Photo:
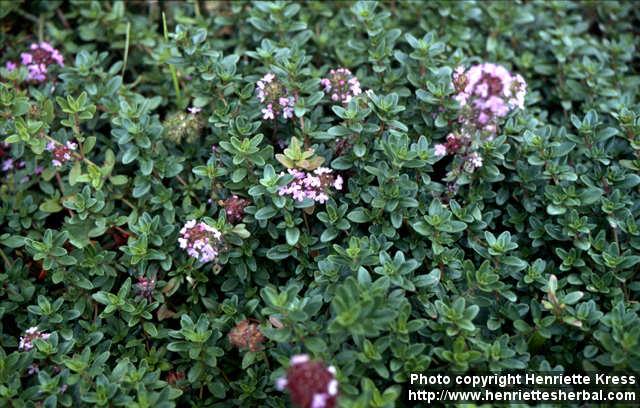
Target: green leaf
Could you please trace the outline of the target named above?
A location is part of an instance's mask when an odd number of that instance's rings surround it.
[[[286,231],[286,239],[287,243],[291,246],[295,246],[297,243],[300,236],[300,232],[299,229],[294,227],[295,228],[287,228]]]
[[[50,198],[43,202],[39,207],[40,211],[46,212],[49,213],[55,213],[60,211],[64,209],[63,208],[60,204],[58,199],[54,198]]]
[[[71,169],[69,173],[69,184],[72,186],[78,183],[78,178],[81,176],[82,172],[81,162],[80,161],[76,161]]]
[[[260,209],[255,213],[254,217],[258,220],[266,220],[270,218],[271,218],[277,214],[277,210],[271,206],[267,206]]]

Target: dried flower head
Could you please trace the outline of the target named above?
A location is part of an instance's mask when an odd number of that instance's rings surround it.
[[[135,290],[138,295],[147,298],[151,298],[155,289],[156,283],[155,279],[151,278],[142,277],[138,277],[138,281],[135,285]]]
[[[244,211],[245,207],[249,205],[250,201],[244,198],[240,198],[236,195],[232,195],[232,196],[223,201],[222,201],[221,205],[225,208],[225,212],[227,220],[231,223],[235,223],[241,220],[244,216]]]
[[[196,112],[192,112],[190,107],[190,113],[180,112],[175,112],[168,115],[163,124],[165,137],[170,140],[176,143],[181,143],[183,139],[190,143],[195,142],[198,138],[204,125],[204,122],[200,115]]]
[[[203,222],[197,222],[194,220],[189,220],[180,231],[181,237],[178,239],[180,248],[185,249],[190,256],[203,263],[214,261],[217,257],[222,243],[222,236],[220,231],[215,228],[210,226]]]
[[[262,344],[265,340],[265,338],[261,332],[257,323],[251,322],[248,320],[242,320],[229,332],[228,337],[231,344],[240,349],[248,350],[254,352],[262,350],[263,348]]]
[[[174,386],[180,381],[184,380],[185,378],[185,373],[181,371],[169,371],[167,375],[167,383]]]
[[[325,94],[330,95],[332,101],[337,102],[347,103],[354,97],[361,94],[362,92],[358,78],[351,73],[351,71],[345,68],[337,68],[329,71],[329,77],[321,79],[320,83],[324,90]]]
[[[280,390],[287,389],[290,394],[292,403],[301,408],[333,408],[336,406],[339,384],[335,377],[336,369],[331,366],[327,367],[323,362],[310,360],[309,355],[303,354],[292,356],[286,376],[277,380],[276,387]]]
[[[293,117],[293,108],[296,101],[294,97],[290,95],[288,91],[281,82],[277,79],[273,73],[268,73],[256,83],[256,94],[258,99],[265,107],[262,109],[263,119],[268,120],[273,120],[280,115],[285,120]]]

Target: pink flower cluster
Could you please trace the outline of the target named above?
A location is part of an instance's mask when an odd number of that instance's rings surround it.
[[[264,120],[269,119],[273,120],[280,115],[285,120],[293,117],[295,98],[289,95],[287,89],[278,81],[273,73],[267,73],[262,79],[257,82],[256,92],[258,100],[266,106],[262,110]]]
[[[289,391],[292,403],[297,406],[303,408],[334,408],[337,404],[337,400],[339,384],[335,377],[336,371],[335,367],[331,366],[328,367],[323,363],[319,361],[311,361],[308,355],[303,354],[291,356],[290,365],[286,377],[277,379],[276,388],[282,391],[286,388]]]
[[[288,173],[295,177],[289,184],[279,188],[278,193],[280,196],[289,195],[294,199],[298,201],[303,201],[308,198],[319,203],[324,203],[329,199],[328,192],[331,187],[340,190],[343,188],[343,180],[340,175],[334,176],[331,169],[324,167],[320,167],[311,172],[307,172],[295,169],[288,169]],[[280,173],[281,176],[286,173]]]
[[[52,141],[49,141],[45,149],[52,153],[52,164],[56,167],[61,167],[65,163],[72,160],[73,156],[72,152],[76,150],[78,146],[75,142],[68,141],[64,144],[59,144]]]
[[[180,231],[181,236],[178,240],[181,249],[185,249],[189,255],[203,263],[210,262],[216,259],[218,255],[220,246],[222,242],[222,235],[220,231],[215,228],[210,226],[203,222],[197,222],[194,220],[189,220]]]
[[[337,68],[329,71],[329,77],[321,79],[320,83],[324,88],[324,93],[330,95],[332,101],[340,101],[346,104],[354,97],[362,93],[359,80],[356,76],[352,75],[351,71],[345,68]]]
[[[501,65],[490,63],[484,63],[473,66],[465,71],[464,67],[458,67],[453,74],[453,84],[456,91],[455,98],[466,111],[461,118],[463,123],[491,132],[496,132],[498,119],[505,117],[511,110],[518,108],[523,109],[527,86],[525,81],[519,74],[514,75]]]
[[[478,152],[473,152],[466,156],[466,163],[468,167],[468,171],[472,172],[476,169],[482,167],[483,163],[483,159],[482,158],[479,154]]]
[[[461,154],[463,161],[463,166],[468,172],[472,172],[476,169],[482,167],[483,163],[482,157],[475,151],[470,151],[471,141],[471,136],[464,131],[461,133],[451,133],[447,135],[445,144],[436,144],[434,147],[436,156],[444,156],[448,154]]]
[[[46,340],[50,337],[49,333],[39,331],[37,325],[26,330],[24,336],[20,337],[19,344],[19,350],[24,351],[30,351],[33,347],[33,341],[36,339]]]
[[[62,67],[64,66],[64,59],[60,52],[47,42],[32,43],[29,51],[21,53],[20,57],[21,59],[20,64],[26,66],[28,73],[27,80],[38,82],[44,82],[47,78],[49,65],[56,64]],[[19,67],[14,61],[7,61],[6,66],[7,70],[12,71]]]

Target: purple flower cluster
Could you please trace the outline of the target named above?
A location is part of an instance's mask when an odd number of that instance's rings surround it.
[[[298,201],[303,201],[307,198],[322,204],[326,202],[329,198],[328,193],[331,187],[340,190],[343,188],[343,180],[340,175],[334,176],[331,169],[324,167],[320,167],[311,172],[307,172],[295,169],[288,169],[288,173],[295,177],[288,185],[280,187],[278,193],[280,196],[289,195],[294,199]],[[281,176],[286,173],[280,173]]]
[[[3,160],[1,164],[0,165],[0,169],[4,172],[10,172],[11,170],[23,168],[25,167],[25,163],[24,161],[20,161],[16,162],[13,158],[9,158],[4,160]]]
[[[289,95],[287,90],[277,79],[273,73],[267,73],[262,79],[257,82],[256,90],[258,100],[265,106],[262,110],[264,120],[269,119],[273,120],[280,115],[285,120],[293,117],[293,109],[295,102],[295,98]]]
[[[24,336],[20,337],[19,342],[19,350],[24,351],[30,351],[33,347],[33,341],[36,339],[46,340],[50,337],[49,333],[39,331],[37,325],[26,330]]]
[[[75,142],[68,141],[64,144],[59,144],[53,141],[49,141],[46,147],[46,150],[50,151],[52,155],[52,164],[56,167],[61,167],[65,163],[72,160],[73,156],[72,152],[76,150],[78,146]]]
[[[194,220],[189,220],[180,231],[181,236],[178,240],[181,249],[185,249],[189,255],[203,263],[209,262],[215,260],[218,255],[220,246],[222,242],[222,235],[220,231],[215,228],[210,226],[203,222],[197,222]]]
[[[324,92],[329,95],[334,102],[340,101],[346,104],[354,97],[361,94],[362,92],[358,78],[351,73],[351,71],[345,68],[338,68],[330,70],[328,78],[322,78],[320,83],[324,88]]]
[[[12,157],[11,157],[9,149],[10,149],[10,144],[5,142],[0,142],[0,172],[9,173],[14,170],[18,170],[24,168],[26,165],[25,161],[21,160],[18,161]],[[29,176],[24,176],[20,182],[23,183],[29,180]]]
[[[20,58],[20,64],[27,67],[28,73],[28,80],[36,82],[43,82],[47,80],[49,65],[56,64],[62,67],[64,66],[64,59],[61,53],[48,42],[32,43],[29,50],[30,51],[21,53]],[[12,71],[19,67],[14,61],[7,61],[6,66],[7,70]]]
[[[31,375],[38,373],[40,371],[39,369],[39,365],[35,363],[32,363],[29,367],[27,372],[30,376]]]
[[[303,408],[334,408],[337,404],[337,399],[339,388],[339,383],[335,377],[336,371],[335,367],[331,366],[328,367],[323,363],[319,361],[311,361],[308,355],[303,354],[291,356],[290,365],[286,377],[277,379],[276,388],[282,391],[286,388],[290,394],[292,403],[296,406]]]
[[[464,67],[458,67],[453,74],[453,83],[456,93],[454,97],[463,108],[463,114],[461,120],[464,124],[493,133],[497,131],[497,123],[499,119],[504,117],[512,110],[516,108],[523,109],[527,86],[525,81],[519,74],[514,75],[502,66],[491,63],[484,63],[473,66],[465,71]]]

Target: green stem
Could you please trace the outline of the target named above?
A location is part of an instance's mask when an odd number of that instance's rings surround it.
[[[124,80],[124,74],[126,69],[128,58],[129,47],[130,41],[130,32],[131,24],[128,20],[127,25],[125,43],[125,48],[123,61],[123,65],[121,75]]]
[[[175,67],[169,63],[169,67],[177,99],[180,103],[181,95],[180,88]],[[169,41],[168,37],[168,33],[165,13],[163,11],[162,16],[163,22],[164,38],[167,43]]]
[[[58,171],[56,171],[55,176],[61,192],[63,195],[63,196],[65,195],[65,191],[63,183],[60,175]]]
[[[196,17],[200,18],[201,16],[200,7],[199,9],[199,4],[198,0],[195,0],[194,3],[195,13]]]
[[[39,42],[43,42],[44,38],[43,34],[44,18],[42,14],[40,14],[38,20],[38,36]]]
[[[25,18],[32,22],[37,24],[39,21],[38,17],[34,16],[36,15],[31,14],[19,9],[16,9],[15,12]]]
[[[136,208],[131,202],[124,198],[120,198],[121,201],[134,210],[138,210]]]

